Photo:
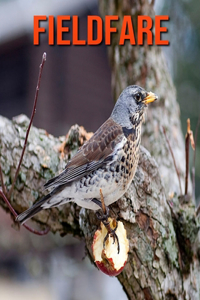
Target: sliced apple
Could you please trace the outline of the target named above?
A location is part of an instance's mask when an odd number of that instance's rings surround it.
[[[118,254],[118,244],[116,238],[113,244],[113,237],[109,235],[105,243],[105,248],[104,245],[104,240],[107,234],[107,230],[101,221],[101,228],[95,232],[92,248],[95,262],[97,266],[101,271],[110,276],[116,276],[121,273],[126,263],[128,256],[129,246],[129,242],[127,238],[126,231],[122,222],[118,220],[118,225],[115,232],[118,237],[120,250]],[[109,218],[110,226],[114,230],[116,223],[115,219]]]

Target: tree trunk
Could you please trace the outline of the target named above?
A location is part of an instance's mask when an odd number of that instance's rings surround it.
[[[131,84],[137,84],[158,94],[160,100],[150,107],[143,129],[142,143],[151,153],[141,146],[139,163],[135,177],[129,189],[121,199],[112,205],[113,209],[119,216],[125,225],[130,243],[130,249],[128,261],[123,271],[118,277],[129,299],[187,299],[196,300],[200,299],[200,289],[199,244],[198,233],[199,225],[195,213],[194,200],[178,199],[180,192],[177,177],[172,160],[162,130],[163,125],[166,129],[180,174],[183,188],[184,170],[184,142],[179,119],[179,109],[176,99],[175,89],[170,78],[161,49],[157,47],[141,46],[131,46],[128,42],[123,46],[118,46],[121,22],[118,22],[118,33],[113,36],[112,43],[108,50],[112,71],[112,81],[114,97],[117,98],[122,89]],[[67,137],[55,138],[42,130],[32,127],[26,152],[12,197],[11,202],[13,206],[18,212],[22,212],[43,195],[43,184],[65,166],[67,159],[88,137],[86,132],[76,124],[71,129]],[[91,247],[94,233],[100,225],[93,212],[79,207],[73,203],[61,207],[43,211],[34,217],[35,221],[41,224],[50,226],[52,232],[58,232],[62,235],[69,233],[84,239],[89,257],[93,260]],[[13,178],[22,148],[28,123],[26,116],[20,116],[11,121],[0,117],[0,160],[6,185],[9,189]],[[147,0],[124,1],[102,0],[99,5],[102,16],[109,15],[119,15],[121,21],[124,15],[132,15],[134,24],[136,27],[138,13],[153,16],[153,8]],[[1,201],[1,206],[6,210],[6,205]]]

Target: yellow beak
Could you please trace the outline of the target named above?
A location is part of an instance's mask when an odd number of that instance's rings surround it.
[[[149,92],[145,98],[144,98],[142,102],[146,103],[144,104],[148,104],[152,102],[153,102],[158,99],[157,95],[153,94],[155,93]]]

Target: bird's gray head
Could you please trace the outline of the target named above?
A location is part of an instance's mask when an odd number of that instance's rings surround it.
[[[127,128],[129,129],[133,127],[133,125],[138,124],[136,123],[141,123],[143,119],[143,115],[148,103],[155,101],[157,98],[157,96],[151,92],[147,92],[142,88],[136,85],[132,85],[123,90],[118,99],[112,112],[111,117],[114,121],[122,126]]]

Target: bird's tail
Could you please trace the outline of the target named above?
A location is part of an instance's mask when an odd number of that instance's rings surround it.
[[[25,223],[28,219],[32,217],[36,214],[43,209],[42,204],[44,204],[46,201],[47,200],[51,197],[51,194],[49,194],[47,195],[37,202],[31,207],[16,217],[16,221],[20,223],[21,224]]]

